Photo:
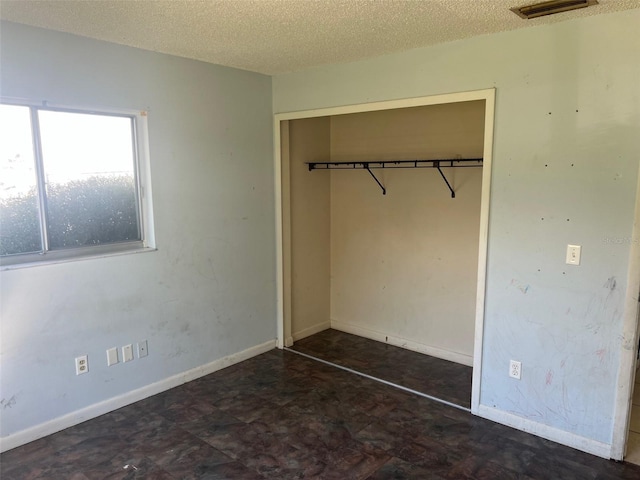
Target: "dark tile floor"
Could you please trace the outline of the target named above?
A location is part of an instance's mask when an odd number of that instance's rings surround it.
[[[601,459],[473,416],[468,413],[335,368],[290,352],[274,350],[197,380],[5,453],[0,458],[2,480],[17,479],[266,479],[497,479],[640,479],[640,467]]]
[[[295,350],[402,386],[455,404],[470,409],[472,380],[472,368],[467,366],[410,351],[402,348],[371,340],[332,329],[328,329],[298,341],[291,348]]]

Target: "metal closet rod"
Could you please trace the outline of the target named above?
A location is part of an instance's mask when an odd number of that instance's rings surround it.
[[[386,189],[370,169],[399,168],[436,168],[439,172],[445,182],[451,193],[451,198],[455,198],[455,193],[449,182],[440,167],[458,168],[483,167],[483,158],[474,158],[472,159],[444,159],[422,160],[412,160],[357,162],[311,162],[307,163],[309,171],[318,170],[363,169],[367,171],[381,188],[383,195],[386,195]]]

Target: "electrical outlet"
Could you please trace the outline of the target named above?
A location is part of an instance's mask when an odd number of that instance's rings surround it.
[[[146,357],[148,354],[148,345],[147,340],[144,340],[137,343],[138,352],[138,356],[139,358]]]
[[[119,363],[118,352],[117,347],[112,347],[114,348],[111,348],[106,351],[107,355],[107,365],[110,366]]]
[[[75,358],[76,375],[80,375],[83,374],[88,373],[89,369],[88,368],[88,355],[83,355]]]
[[[509,376],[516,379],[520,380],[521,378],[521,363],[520,361],[510,360],[509,371]]]
[[[133,348],[132,344],[130,344],[122,347],[123,362],[127,362],[133,360]]]

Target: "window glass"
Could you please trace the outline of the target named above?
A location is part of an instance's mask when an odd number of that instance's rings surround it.
[[[47,230],[50,249],[59,249],[140,240],[134,157],[133,119],[128,117],[40,110],[38,114],[41,139],[44,176],[47,196]]]
[[[0,256],[37,252],[42,250],[41,236],[35,165],[30,114],[29,108],[24,106],[0,105]]]

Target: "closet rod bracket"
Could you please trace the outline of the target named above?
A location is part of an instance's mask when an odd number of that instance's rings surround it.
[[[368,172],[380,187],[383,195],[386,195],[386,189],[370,169],[368,163],[363,163],[363,166]]]
[[[455,193],[449,182],[446,177],[442,171],[440,167],[440,162],[438,161],[433,163],[435,167],[439,172],[441,176],[445,182],[451,193],[451,198],[455,198]]]

